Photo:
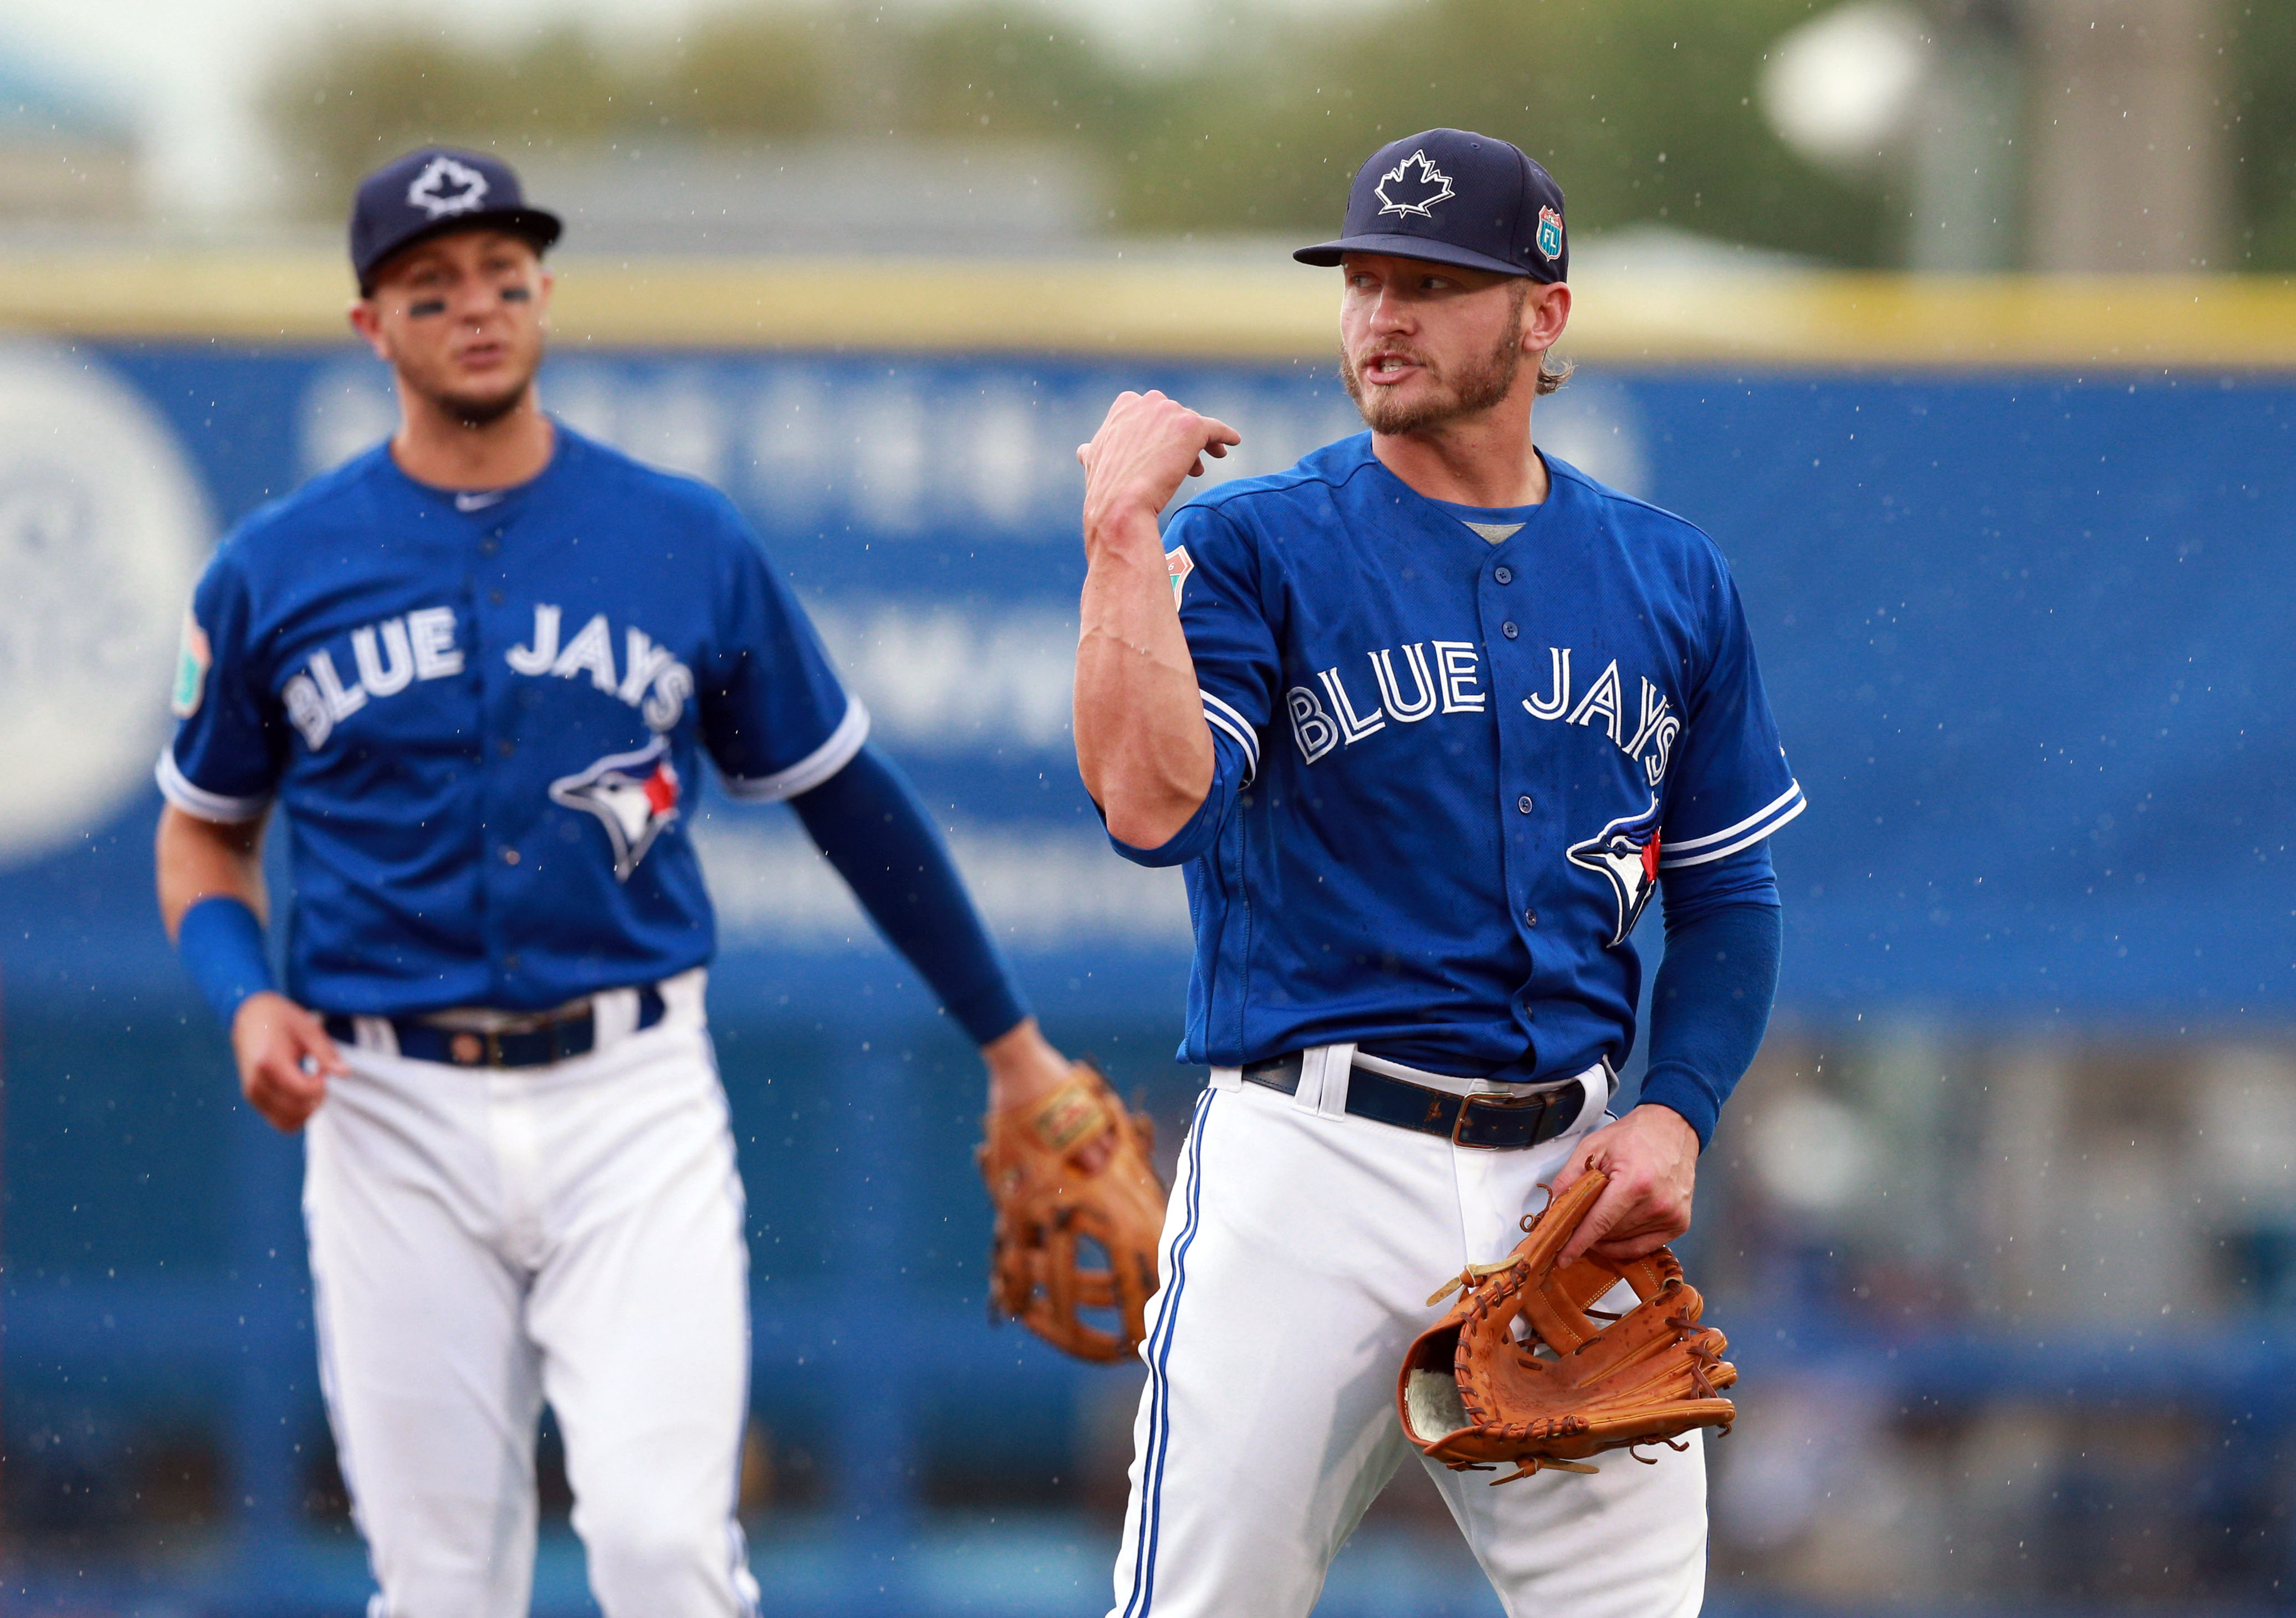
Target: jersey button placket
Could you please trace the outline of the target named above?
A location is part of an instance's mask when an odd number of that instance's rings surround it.
[[[484,730],[478,739],[478,762],[487,824],[510,833],[531,821],[530,807],[518,801],[533,790],[512,759],[521,681],[504,660],[507,648],[521,644],[529,626],[520,623],[515,613],[503,612],[510,599],[510,568],[502,553],[508,524],[499,524],[481,533],[475,548],[482,560],[477,569],[475,612],[480,628],[472,637],[474,660],[480,669]],[[510,842],[497,842],[490,878],[480,883],[485,936],[499,976],[520,972],[512,895],[528,890],[505,884],[525,882],[521,849]]]
[[[1512,561],[1488,564],[1479,595],[1480,617],[1487,640],[1499,750],[1497,781],[1520,784],[1498,798],[1500,810],[1511,804],[1515,816],[1523,817],[1503,841],[1505,897],[1512,926],[1531,956],[1532,976],[1517,998],[1527,1020],[1544,990],[1546,949],[1531,942],[1539,926],[1538,905],[1553,882],[1549,862],[1560,855],[1547,847],[1546,824],[1533,819],[1538,799],[1521,786],[1542,781],[1554,741],[1524,709],[1521,698],[1537,690],[1526,656],[1526,641],[1543,647],[1538,623],[1524,624],[1534,604],[1529,599],[1512,600],[1518,569]],[[1543,650],[1536,654],[1543,669]]]

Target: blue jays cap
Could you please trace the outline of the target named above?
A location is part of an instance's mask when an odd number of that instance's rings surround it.
[[[1546,169],[1508,142],[1470,132],[1440,127],[1391,143],[1376,152],[1361,168],[1352,185],[1341,238],[1295,251],[1294,259],[1312,266],[1338,266],[1346,252],[1390,254],[1560,283],[1567,278],[1568,255],[1562,190]]]
[[[503,229],[526,237],[539,253],[557,240],[563,227],[557,216],[526,205],[517,177],[508,165],[484,154],[433,147],[410,152],[367,176],[357,190],[349,223],[350,256],[363,297],[373,293],[374,272],[389,257],[419,242],[454,231],[476,228]]]

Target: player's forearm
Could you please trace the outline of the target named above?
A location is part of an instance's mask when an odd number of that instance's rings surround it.
[[[228,824],[201,819],[170,805],[163,809],[156,836],[155,858],[159,906],[169,941],[176,940],[184,914],[201,899],[211,897],[234,898],[246,905],[260,920],[267,912],[259,858],[263,821]]]
[[[1213,746],[1185,635],[1182,630],[1152,514],[1136,513],[1130,519],[1087,522],[1086,537],[1089,569],[1082,597],[1074,695],[1075,735],[1080,773],[1115,838],[1138,847],[1157,848],[1178,833],[1203,801],[1213,779]]]

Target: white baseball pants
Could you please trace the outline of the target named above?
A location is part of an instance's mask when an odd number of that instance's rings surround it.
[[[1483,1151],[1343,1113],[1347,1047],[1310,1053],[1299,1096],[1291,1097],[1219,1072],[1200,1099],[1168,1206],[1161,1254],[1163,1284],[1150,1308],[1147,1364],[1112,1618],[1306,1618],[1322,1589],[1329,1564],[1411,1449],[1394,1410],[1396,1378],[1407,1345],[1444,1312],[1427,1294],[1469,1263],[1500,1260],[1521,1241],[1520,1217],[1546,1203],[1541,1187],[1602,1115],[1600,1088],[1570,1134],[1527,1150]],[[1702,1606],[1707,1534],[1703,1451],[1695,1441],[1647,1466],[1621,1450],[1599,1457],[1597,1475],[1551,1472],[1491,1488],[1489,1474],[1428,1467],[1510,1618],[1687,1618]]]
[[[602,1014],[598,1048],[554,1065],[493,1070],[414,1062],[390,1053],[390,1028],[363,1022],[360,1045],[308,1128],[305,1195],[324,1391],[344,1474],[380,1589],[369,1618],[526,1618],[536,1540],[535,1441],[545,1397],[559,1419],[593,1590],[608,1618],[750,1618],[758,1598],[734,1513],[749,1362],[743,1200],[696,974],[664,988],[668,1014],[653,1028],[617,1037]]]

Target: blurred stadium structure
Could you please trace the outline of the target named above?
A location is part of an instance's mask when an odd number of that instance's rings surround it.
[[[804,243],[815,251],[1070,251],[1114,239],[1280,234],[1324,226],[1356,156],[1398,134],[1445,122],[1508,134],[1565,177],[1579,235],[1646,230],[1848,267],[1957,272],[2275,271],[2296,267],[2296,11],[2270,0],[706,0],[661,9],[628,0],[523,0],[520,12],[582,18],[544,31],[486,30],[478,6],[293,7],[273,0],[228,0],[264,102],[223,197],[207,195],[153,151],[152,114],[101,78],[100,58],[58,69],[0,23],[0,238],[143,230],[199,238],[337,218],[349,181],[385,156],[426,138],[485,142],[518,156],[599,251],[750,252]],[[1129,31],[1092,26],[1095,12],[1133,12]]]
[[[1554,133],[1581,226],[1571,385],[1539,410],[1543,445],[1710,528],[1736,568],[1810,811],[1775,848],[1790,928],[1779,1022],[1708,1156],[1688,1260],[1736,1343],[1745,1418],[1714,1451],[1717,1613],[2269,1612],[2296,1607],[2296,801],[2288,601],[2296,598],[2296,286],[2201,270],[2296,267],[2296,24],[2281,7],[2194,0],[1546,5],[1440,0],[1404,38],[1350,21],[1304,41],[1262,19],[1205,63],[1127,78],[1062,35],[1048,54],[1004,24],[1035,12],[946,13],[882,61],[851,42],[858,9],[762,14],[641,67],[699,107],[663,145],[580,110],[636,73],[570,36],[502,53],[405,46],[439,106],[517,71],[529,107],[455,134],[497,137],[575,217],[544,397],[573,424],[726,487],[805,593],[891,748],[915,774],[1057,1037],[1095,1054],[1176,1132],[1196,1078],[1170,1064],[1187,949],[1178,885],[1106,854],[1067,751],[1078,480],[1070,454],[1119,387],[1160,384],[1238,423],[1247,443],[1215,476],[1272,470],[1355,423],[1331,371],[1331,283],[1281,257],[1293,218],[1318,223],[1374,124],[1506,123],[1562,81],[1545,58],[1474,92],[1408,87],[1552,35],[1608,110]],[[365,1593],[313,1384],[293,1147],[237,1106],[224,1047],[158,935],[147,854],[170,653],[191,578],[232,520],[389,429],[386,378],[345,338],[335,231],[277,223],[197,238],[134,202],[128,127],[84,95],[1,82],[0,509],[0,962],[6,1097],[0,1613],[350,1613]],[[1134,1378],[1086,1371],[983,1321],[972,1065],[785,817],[703,800],[700,828],[725,938],[712,996],[750,1200],[758,1332],[747,1499],[773,1612],[1095,1613],[1121,1498]],[[1324,1613],[1492,1613],[1429,1491],[1403,1480],[1341,1560]],[[365,122],[320,111],[305,122],[317,198],[367,149],[440,115],[419,99]],[[1809,117],[1792,85],[1865,74],[1857,129]],[[537,1610],[587,1611],[561,1514]],[[1236,87],[1286,51],[1345,92]],[[1173,129],[1220,136],[1218,172],[1175,168]],[[15,164],[95,177],[9,191]],[[2050,275],[1897,276],[1894,265]]]

